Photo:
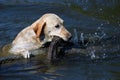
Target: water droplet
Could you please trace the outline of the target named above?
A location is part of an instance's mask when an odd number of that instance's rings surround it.
[[[80,37],[80,41],[81,39],[83,46],[84,44],[84,36],[83,35],[85,34],[81,33]]]
[[[102,11],[104,9],[101,8],[98,10]]]
[[[103,55],[102,55],[103,60],[104,59],[108,56],[104,53]]]
[[[101,26],[103,26],[103,23],[101,23]]]
[[[96,31],[95,34],[96,35],[97,35]]]
[[[74,41],[73,39],[74,43],[78,42],[78,36],[77,31],[78,30],[74,29]]]
[[[90,53],[91,59],[95,59],[96,58],[95,54],[95,50],[92,50]]]
[[[99,29],[101,29],[101,27],[96,28]]]

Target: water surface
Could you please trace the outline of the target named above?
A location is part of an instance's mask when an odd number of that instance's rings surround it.
[[[111,4],[109,0],[109,6],[105,4],[106,2],[102,6],[97,3],[101,3],[102,2],[96,0],[96,5],[95,2],[91,0],[90,2],[86,0],[79,3],[76,2],[77,1],[79,2],[79,0],[71,1],[70,2],[65,0],[58,2],[60,1],[52,2],[47,2],[47,0],[46,1],[46,3],[42,2],[40,4],[34,5],[21,5],[23,4],[17,5],[6,5],[8,6],[3,5],[0,9],[0,53],[1,57],[6,55],[8,49],[4,48],[7,44],[10,44],[15,37],[19,32],[20,31],[27,26],[31,25],[32,23],[46,13],[54,13],[58,15],[62,18],[63,18],[65,23],[64,23],[67,29],[73,34],[73,39],[71,40],[76,40],[74,31],[76,28],[77,32],[77,38],[80,40],[87,37],[91,40],[91,44],[87,46],[87,49],[82,53],[89,54],[83,56],[79,55],[75,56],[69,56],[64,59],[53,64],[45,62],[45,59],[42,59],[41,56],[34,57],[28,60],[22,59],[24,60],[9,61],[1,64],[0,69],[0,79],[3,80],[56,80],[107,80],[119,80],[120,78],[120,35],[120,21],[120,17],[118,7],[118,5],[114,5],[114,4],[118,4],[119,1],[115,3]],[[98,38],[100,42],[101,43],[96,43],[96,38],[98,42]],[[83,37],[81,37],[81,32],[83,35]],[[85,3],[90,5],[85,5]],[[97,6],[96,9],[95,8],[94,10],[95,6]],[[113,11],[113,13],[109,12]]]

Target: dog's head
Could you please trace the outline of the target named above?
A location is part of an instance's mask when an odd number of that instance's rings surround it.
[[[44,32],[45,38],[46,40],[51,41],[53,37],[53,36],[57,36],[61,38],[65,41],[68,41],[71,37],[71,33],[67,31],[68,30],[64,27],[63,22],[63,20],[61,18],[54,14],[51,13],[43,15],[40,19],[36,21],[37,25],[36,23],[37,27],[35,28],[37,36],[40,36],[42,32]]]

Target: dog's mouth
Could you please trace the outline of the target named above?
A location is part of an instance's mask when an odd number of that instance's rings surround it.
[[[49,47],[47,58],[51,61],[57,58],[57,51],[59,50],[57,50],[60,44],[63,40],[63,39],[57,36],[53,36],[52,40]]]
[[[53,39],[55,36],[60,38],[64,41],[69,41],[71,38],[71,36],[66,36],[55,34],[54,35],[50,35],[51,39]],[[52,41],[53,40],[51,40],[51,41]]]

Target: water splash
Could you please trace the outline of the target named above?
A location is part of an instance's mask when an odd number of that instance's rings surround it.
[[[116,50],[116,45],[114,44],[119,43],[120,40],[117,40],[119,35],[114,35],[117,37],[107,35],[105,31],[104,32],[104,28],[100,27],[98,27],[94,33],[92,33],[86,34],[82,32],[83,33],[77,32],[77,29],[74,29],[74,36],[73,41],[75,45],[82,49],[85,49],[86,52],[83,53],[87,55],[85,56],[90,56],[91,59],[105,59],[109,57],[115,55],[116,57],[116,54],[111,54],[114,53],[120,50],[118,46]],[[103,25],[102,23],[101,26]],[[77,34],[79,33],[80,35]]]
[[[107,56],[105,53],[102,55],[102,59],[105,59]]]
[[[78,30],[74,29],[74,36],[73,41],[74,43],[78,42],[78,36],[77,31]]]
[[[78,39],[78,34],[77,29],[72,30],[74,31],[74,36],[73,41],[75,45],[77,43],[80,42],[82,46],[87,47],[89,43],[92,44],[90,43],[94,44],[98,41],[99,41],[107,37],[106,33],[103,31],[105,30],[100,27],[99,26],[93,34],[92,33],[90,34],[80,33],[80,35]],[[88,40],[86,44],[85,40]],[[101,26],[103,25],[102,23]]]
[[[84,39],[85,41],[84,37],[84,33],[81,33],[80,38],[81,43],[82,41],[82,45],[84,45]]]
[[[94,34],[94,37],[98,38],[99,40],[103,39],[106,35],[106,34],[102,28],[100,27],[99,26]],[[100,25],[103,26],[103,24]]]
[[[90,55],[91,59],[95,59],[96,58],[95,51],[96,50],[92,50],[89,55]]]

